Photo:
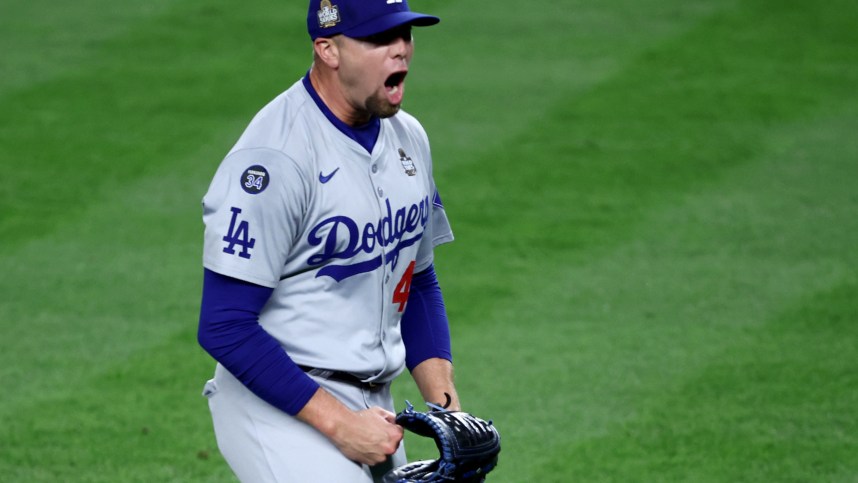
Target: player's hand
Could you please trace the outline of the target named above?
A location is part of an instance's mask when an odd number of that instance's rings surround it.
[[[331,436],[331,439],[344,455],[352,460],[363,464],[374,465],[384,461],[396,451],[403,437],[403,428],[395,423],[395,414],[378,407],[373,407],[361,411],[353,412],[351,416],[342,421]]]
[[[312,398],[298,414],[298,418],[310,424],[331,440],[336,447],[348,458],[361,464],[374,465],[384,461],[396,451],[403,437],[403,428],[395,424],[395,414],[378,407],[357,411],[350,410],[322,388],[319,388]]]

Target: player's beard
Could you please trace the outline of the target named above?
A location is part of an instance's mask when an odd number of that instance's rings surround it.
[[[399,112],[401,106],[392,104],[385,98],[384,94],[379,94],[377,93],[366,98],[365,104],[367,111],[380,118],[388,118],[393,116]]]

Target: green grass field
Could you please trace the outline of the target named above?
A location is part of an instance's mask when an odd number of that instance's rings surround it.
[[[555,2],[412,0],[412,8],[442,16],[441,25],[416,32],[416,52],[404,107],[423,121],[433,143],[436,177],[458,240],[438,250],[436,262],[451,318],[458,383],[465,408],[495,421],[503,436],[501,462],[489,482],[858,482],[858,4],[853,0],[624,0]],[[305,72],[311,59],[302,1],[162,0],[122,4],[100,0],[5,0],[0,8],[0,418],[0,482],[226,482],[233,478],[216,448],[201,387],[214,365],[195,340],[201,277],[201,198],[218,163],[256,111]],[[404,377],[394,385],[398,406],[420,397]],[[408,437],[412,458],[436,457],[426,439]]]

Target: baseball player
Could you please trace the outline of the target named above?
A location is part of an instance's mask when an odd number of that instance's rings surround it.
[[[389,385],[407,366],[425,400],[460,408],[453,377],[449,330],[442,296],[433,267],[433,248],[454,239],[432,177],[432,162],[427,137],[419,122],[400,109],[413,49],[411,27],[438,24],[438,17],[412,12],[405,0],[310,0],[307,22],[315,56],[307,74],[267,105],[254,118],[218,168],[203,200],[204,240],[204,280],[198,336],[199,343],[218,363],[213,377],[205,387],[219,449],[239,479],[246,482],[359,483],[377,482],[390,467],[405,464],[401,427],[396,425]]]

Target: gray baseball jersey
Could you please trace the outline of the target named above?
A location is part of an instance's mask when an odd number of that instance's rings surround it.
[[[214,272],[275,289],[262,311],[259,324],[279,342],[294,361],[301,365],[352,372],[369,380],[390,381],[404,369],[404,351],[399,324],[409,292],[411,275],[428,267],[433,262],[433,247],[454,238],[435,188],[428,139],[418,121],[403,111],[382,121],[377,142],[371,154],[332,124],[299,81],[260,111],[221,164],[203,200],[205,229],[204,266]]]

